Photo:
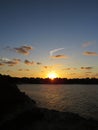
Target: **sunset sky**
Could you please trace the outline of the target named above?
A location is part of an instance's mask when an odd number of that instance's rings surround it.
[[[94,77],[98,78],[98,0],[0,0],[0,73],[18,77],[37,77],[46,78],[50,72],[55,72],[58,77],[69,78],[77,78]]]

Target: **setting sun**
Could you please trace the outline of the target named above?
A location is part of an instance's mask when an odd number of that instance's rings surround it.
[[[57,78],[57,74],[54,72],[50,72],[48,75],[49,78],[53,80],[55,78]]]

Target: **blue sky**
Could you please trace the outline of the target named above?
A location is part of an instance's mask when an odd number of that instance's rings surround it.
[[[55,71],[59,77],[66,77],[70,78],[79,77],[98,77],[98,0],[1,0],[0,3],[0,73],[5,74],[9,74],[13,76],[19,76],[24,77],[22,76],[35,77],[47,77],[47,74],[51,71]],[[60,48],[65,48],[54,52],[51,57],[49,52]],[[24,61],[29,61],[27,62]]]

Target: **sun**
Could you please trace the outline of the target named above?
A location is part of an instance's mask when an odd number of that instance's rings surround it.
[[[56,78],[57,78],[57,74],[55,72],[51,72],[48,74],[48,78],[52,79],[52,80]]]

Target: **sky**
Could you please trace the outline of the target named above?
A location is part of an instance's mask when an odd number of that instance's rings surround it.
[[[92,77],[98,78],[98,0],[0,0],[0,73],[3,74],[10,75],[16,77],[34,77],[47,78],[50,73],[56,73],[57,77],[66,78],[94,78]]]

